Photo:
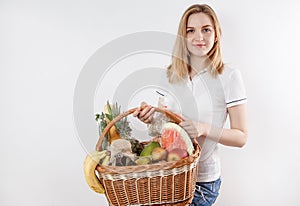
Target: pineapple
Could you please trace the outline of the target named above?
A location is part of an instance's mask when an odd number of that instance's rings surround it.
[[[100,114],[96,114],[96,118],[95,118],[98,124],[99,133],[99,137],[100,136],[102,132],[107,125],[107,122],[106,122],[104,113],[103,112]],[[106,134],[102,143],[102,150],[106,150],[108,145],[108,134]]]
[[[130,127],[126,117],[123,118],[117,122],[116,122],[114,126],[110,128],[108,137],[104,139],[109,143],[117,139],[130,137],[132,129]],[[108,123],[111,121],[120,114],[121,114],[121,106],[120,106],[116,103],[112,105],[107,101],[107,103],[105,106],[105,111],[100,114],[102,115],[96,114],[96,119],[98,115],[98,120],[100,117],[99,125],[99,129],[100,133],[101,133]]]

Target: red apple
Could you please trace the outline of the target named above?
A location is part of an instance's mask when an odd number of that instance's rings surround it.
[[[175,148],[171,150],[168,154],[167,160],[168,162],[172,161],[176,161],[184,158],[188,156],[188,154],[186,150],[179,148]]]
[[[153,161],[158,161],[163,160],[167,158],[168,153],[166,149],[159,147],[155,147],[157,148],[154,148],[151,154]]]

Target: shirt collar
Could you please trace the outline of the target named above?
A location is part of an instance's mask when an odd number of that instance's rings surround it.
[[[204,73],[208,71],[208,69],[206,68],[204,69],[199,72],[198,72],[196,76],[197,76]]]

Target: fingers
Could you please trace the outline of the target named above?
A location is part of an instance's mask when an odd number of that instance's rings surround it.
[[[147,104],[147,103],[143,101],[142,103],[141,101],[141,107],[148,105]]]
[[[149,113],[152,107],[149,105],[144,105],[143,109],[142,107],[141,110],[138,116],[140,118],[147,118],[149,115]]]
[[[139,107],[131,114],[135,117],[137,117],[139,114],[141,110],[141,108]]]
[[[146,107],[141,110],[138,116],[138,117],[140,120],[146,123],[150,123],[154,114],[155,110],[155,108],[151,107],[153,106],[147,105]]]
[[[184,120],[178,124],[181,125],[179,126],[186,128],[184,127],[188,127],[193,124],[191,120],[190,120],[185,117],[181,118]]]
[[[143,118],[144,118],[144,122],[147,123],[151,123],[153,117],[155,112],[155,108],[152,107],[147,114],[145,114]]]
[[[193,131],[197,132],[197,128],[195,124],[191,121],[184,121],[179,124],[179,125],[187,131]]]
[[[182,115],[180,116],[180,115],[176,113],[176,114],[181,117],[183,121],[189,120],[184,116]]]
[[[140,107],[137,108],[136,111],[134,111],[132,115],[135,117],[139,118],[139,119],[145,123],[151,123],[152,118],[153,118],[155,112],[155,108],[150,105],[146,105],[148,104],[146,102],[142,102]]]
[[[140,107],[138,107],[134,113],[131,114],[135,117],[138,117],[139,116],[141,111],[146,107],[148,106],[146,102],[141,102]]]
[[[192,120],[185,118],[184,119],[181,123],[178,124],[189,134],[189,135],[192,139],[193,138],[197,137],[198,132],[197,131],[197,127],[196,127],[194,122]]]

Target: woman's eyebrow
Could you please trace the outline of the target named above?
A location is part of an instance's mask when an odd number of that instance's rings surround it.
[[[200,28],[212,27],[213,29],[213,26],[211,25],[205,25]],[[187,29],[192,28],[196,28],[192,26],[187,26]]]
[[[208,27],[212,27],[213,29],[213,26],[211,25],[205,25],[201,27],[203,28]]]

